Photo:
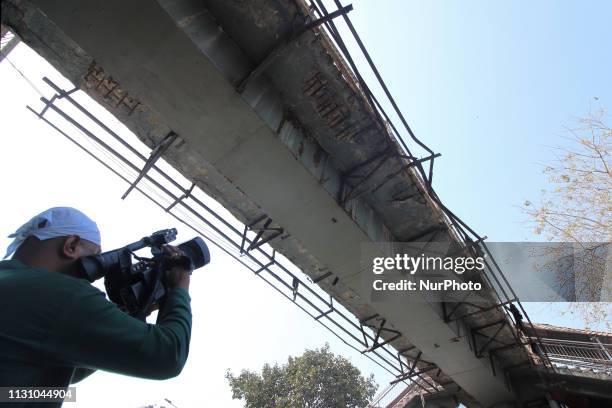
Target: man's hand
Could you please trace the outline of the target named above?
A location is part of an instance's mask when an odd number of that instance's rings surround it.
[[[190,278],[191,270],[179,266],[175,266],[166,273],[166,280],[167,286],[171,289],[177,287],[183,288],[187,291],[189,290]],[[185,255],[178,247],[168,245],[164,245],[163,248],[164,253],[172,258],[178,258]]]

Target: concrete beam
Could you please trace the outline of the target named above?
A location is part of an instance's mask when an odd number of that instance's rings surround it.
[[[349,295],[338,292],[333,293],[353,311],[374,310],[382,315],[459,385],[485,406],[513,398],[503,379],[492,374],[487,359],[476,359],[465,336],[457,341],[458,327],[443,322],[435,305],[403,302],[372,306],[367,301],[369,294],[363,291],[360,281],[360,256],[362,243],[380,240],[393,241],[395,237],[369,202],[357,199],[340,207],[334,194],[339,188],[340,166],[331,155],[324,170],[312,165],[328,153],[320,151],[318,143],[305,135],[298,126],[284,115],[285,105],[278,92],[263,79],[249,83],[243,94],[237,94],[233,79],[248,71],[247,59],[206,14],[202,14],[199,31],[187,20],[176,21],[159,3],[142,0],[93,3],[74,0],[60,1],[35,0],[37,16],[46,16],[42,23],[32,19],[30,23],[58,27],[60,31],[54,38],[66,39],[62,49],[74,46],[90,57],[141,102],[166,127],[178,133],[185,143],[168,152],[172,162],[185,169],[186,175],[197,173],[207,179],[203,186],[210,188],[211,181],[222,203],[230,203],[237,198],[245,199],[249,207],[237,212],[238,204],[229,204],[238,218],[246,222],[254,209],[264,211],[290,234],[290,239],[273,244],[308,273],[327,268],[340,278]],[[146,135],[138,135],[150,143],[158,138],[160,132],[153,131]],[[432,209],[430,214],[423,213],[430,222],[440,222]],[[324,171],[328,179],[324,182],[314,175]],[[56,63],[62,68],[71,61],[58,59]],[[14,1],[22,8],[28,2]],[[82,70],[70,77],[85,75]],[[80,63],[88,59],[79,54]],[[310,152],[305,158],[299,150]],[[230,191],[227,184],[240,193]]]

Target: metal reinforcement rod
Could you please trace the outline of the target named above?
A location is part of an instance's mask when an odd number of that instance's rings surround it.
[[[427,176],[420,162],[415,165],[428,188],[429,196],[437,204],[464,242],[471,240],[470,236],[474,238],[489,256],[493,265],[488,265],[491,276],[496,283],[503,296],[500,295],[488,276],[484,275],[500,303],[506,303],[510,301],[517,304],[522,314],[526,319],[529,326],[533,329],[533,324],[516,294],[504,274],[480,236],[462,220],[444,205],[432,186],[433,172],[433,158],[432,158]],[[412,155],[407,145],[394,124],[363,78],[352,57],[333,20],[330,20],[323,25],[327,30],[328,35],[333,39],[352,69],[367,100],[380,119],[381,114],[393,130],[392,135],[408,155]],[[433,156],[433,150],[420,140],[416,136],[410,127],[360,37],[347,14],[343,14],[342,17],[388,100],[413,141]],[[311,8],[322,17],[329,14],[325,6],[321,0],[311,0]],[[542,356],[545,362],[544,366],[547,373],[552,366],[545,349]],[[506,317],[514,322],[513,316],[504,308],[502,308]],[[340,10],[343,6],[339,0],[333,1]],[[520,339],[512,332],[517,344],[521,344]],[[536,333],[536,341],[540,342],[539,338]],[[533,363],[532,359],[528,359]]]
[[[367,348],[370,344],[375,342],[376,337],[364,330],[364,326],[340,311],[313,288],[293,273],[279,260],[259,246],[250,251],[241,253],[255,266],[249,265],[240,255],[242,239],[249,245],[255,242],[223,217],[192,194],[188,194],[194,187],[185,188],[173,178],[154,164],[142,178],[146,180],[173,203],[171,207],[165,206],[146,191],[145,187],[136,185],[135,189],[180,222],[211,241],[216,246],[245,266],[324,327],[344,343],[356,351],[361,352],[354,344]],[[130,185],[132,184],[128,177],[122,174],[116,169],[55,124],[45,116],[46,112],[52,111],[104,150],[136,173],[140,172],[140,168],[56,104],[57,101],[64,99],[116,140],[129,151],[146,163],[147,157],[138,151],[78,102],[71,96],[76,90],[64,91],[46,77],[45,82],[57,92],[51,99],[41,98],[45,106],[40,113],[28,106],[31,112]],[[404,374],[400,355],[384,345],[365,354],[367,358],[397,378]],[[221,238],[222,242],[189,222],[171,209],[179,206],[208,227]],[[414,382],[426,392],[431,394],[430,387],[435,387],[417,371],[418,380],[409,382],[404,381],[407,385]],[[184,196],[178,196],[174,194],[152,176],[153,171],[182,192]],[[216,222],[211,221],[185,201],[191,200]],[[270,268],[275,267],[293,283],[288,282]],[[252,252],[256,252],[266,258],[267,262],[256,257]],[[305,304],[297,303],[296,298]],[[264,271],[270,276],[265,278]],[[286,294],[289,289],[292,295]],[[346,323],[340,323],[337,318]],[[422,382],[428,385],[423,387]],[[225,246],[229,244],[230,250]]]
[[[431,199],[441,210],[464,243],[471,241],[471,235],[489,255],[491,254],[479,235],[442,203],[432,186],[434,155],[433,150],[417,138],[406,120],[347,14],[339,11],[345,9],[339,0],[333,0],[339,9],[329,14],[321,0],[315,0],[316,4],[311,2],[314,10],[318,13],[325,28],[348,62],[368,103],[386,132],[385,122],[392,130],[389,134],[409,156],[413,156],[397,128],[363,78],[354,61],[331,16],[342,16],[386,96],[410,137],[414,142],[429,153],[431,157],[428,174],[424,169],[421,161],[416,161],[415,166],[426,187]],[[294,298],[288,296],[278,287],[268,281],[273,287],[348,344],[340,335],[321,322],[321,318],[325,317],[352,339],[367,347],[367,339],[373,340],[372,335],[364,333],[362,324],[357,325],[353,320],[334,308],[332,304],[307,285],[268,253],[257,247],[258,252],[268,259],[269,263],[262,263],[247,251],[250,260],[259,264],[257,275],[266,281],[260,272],[265,271],[284,287],[294,292]],[[34,113],[132,186],[131,182],[106,163],[97,157],[43,116],[49,107],[135,171],[139,173],[140,169],[56,106],[54,102],[58,99],[65,99],[140,159],[146,162],[147,158],[136,150],[75,100],[71,96],[78,88],[66,92],[45,77],[44,81],[56,91],[56,95],[50,100],[42,99],[46,106],[40,114],[28,107]],[[227,242],[237,245],[230,237],[207,220],[185,202],[187,198],[191,199],[232,233],[242,236],[241,232],[201,201],[191,195],[189,190],[184,188],[171,177],[154,165],[150,168],[183,192],[183,196],[177,197],[147,174],[142,175],[163,193],[174,199],[172,207],[177,203],[213,230]],[[491,257],[493,265],[487,265],[492,277],[503,296],[500,295],[488,276],[484,276],[501,305],[510,302],[516,303],[532,329],[533,323],[495,260]],[[268,264],[279,268],[301,287],[306,289],[315,300],[308,299],[298,290],[269,269]],[[329,315],[337,315],[355,330],[359,330],[364,338],[363,342],[339,323],[332,319]],[[195,230],[193,226],[178,217],[141,189],[135,188],[181,222]],[[320,313],[318,318],[294,301],[296,296]],[[371,352],[402,374],[403,368],[400,362],[399,368],[375,351]],[[240,258],[223,247],[218,245],[222,249],[251,270],[255,271]],[[545,348],[541,347],[544,353],[545,365],[547,371],[550,364]],[[381,347],[383,351],[394,358],[400,357],[385,347]],[[502,307],[507,320],[514,316]],[[325,312],[314,303],[318,301],[325,305]],[[517,344],[521,343],[513,331]],[[537,342],[541,342],[535,329]]]
[[[333,0],[339,9],[330,14],[320,0],[315,0],[317,4],[311,3],[313,8],[319,15],[328,34],[344,55],[357,79],[359,86],[382,127],[386,131],[386,122],[392,130],[389,134],[409,157],[414,157],[395,125],[378,100],[365,82],[352,57],[333,20],[328,17],[336,13],[342,16],[382,89],[412,140],[429,153],[431,157],[427,175],[423,167],[423,161],[416,160],[414,166],[423,181],[429,196],[452,226],[464,244],[475,241],[490,255],[489,251],[482,238],[463,221],[444,205],[432,186],[434,154],[432,150],[417,138],[407,122],[347,14],[338,12],[344,8],[339,0]],[[265,270],[280,284],[293,292],[293,298],[286,296],[295,303],[294,299],[298,297],[319,313],[317,317],[307,312],[320,323],[323,316],[329,319],[335,326],[361,345],[368,346],[367,339],[374,340],[371,335],[366,336],[361,324],[357,325],[354,321],[334,308],[332,302],[329,302],[297,277],[268,253],[249,240],[249,247],[254,247],[259,253],[267,258],[269,262],[263,264],[253,256],[251,260],[259,264],[256,274],[261,277],[261,272]],[[42,99],[46,106],[38,116],[44,119],[57,130],[62,131],[41,116],[50,108],[122,161],[137,173],[141,170],[56,106],[54,102],[58,99],[65,99],[140,159],[147,162],[147,158],[126,142],[107,126],[70,96],[77,88],[67,92],[63,90],[45,77],[45,82],[55,90],[56,94],[51,100]],[[172,207],[178,203],[194,216],[211,228],[223,239],[237,246],[229,236],[209,222],[184,201],[189,198],[234,234],[246,237],[246,232],[241,232],[179,184],[171,177],[153,164],[150,169],[158,173],[167,181],[183,192],[183,196],[176,197],[162,185],[146,174],[142,176],[153,184],[165,194],[174,199]],[[493,265],[487,265],[490,276],[484,273],[484,277],[500,304],[516,303],[529,325],[534,327],[523,306],[495,260],[491,258]],[[363,342],[341,324],[329,317],[336,314],[354,330],[359,330],[364,338]],[[290,277],[294,283],[289,284],[278,275],[270,270],[268,266],[275,266]],[[399,369],[374,350],[371,352],[402,373],[401,359]],[[307,298],[298,290],[301,286],[314,297],[313,301]],[[505,317],[516,325],[512,315],[506,308],[502,307]],[[545,367],[547,371],[550,364],[545,348],[540,348],[544,353]],[[395,358],[399,357],[386,347],[381,347],[385,354]],[[522,344],[516,333],[511,330],[517,344]],[[323,302],[325,311],[318,307],[314,302]],[[284,294],[281,289],[275,286],[277,290]],[[170,208],[164,208],[168,213]]]

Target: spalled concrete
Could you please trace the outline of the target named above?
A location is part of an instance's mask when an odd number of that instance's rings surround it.
[[[108,108],[150,146],[155,146],[170,129],[179,134],[182,142],[170,148],[165,158],[187,177],[229,209],[240,221],[248,223],[265,213],[288,233],[270,244],[314,278],[327,269],[340,279],[337,286],[323,280],[320,286],[361,319],[377,313],[404,335],[393,343],[396,348],[416,346],[406,357],[414,358],[419,351],[442,370],[438,382],[447,385],[455,383],[485,406],[514,399],[505,377],[491,367],[495,360],[476,356],[464,323],[444,323],[439,304],[406,302],[371,305],[361,283],[360,253],[363,242],[424,240],[445,241],[457,240],[440,210],[429,197],[418,174],[399,158],[400,149],[387,131],[373,119],[371,109],[322,32],[308,31],[280,53],[265,75],[249,81],[241,93],[235,88],[293,27],[306,19],[301,3],[258,0],[249,6],[231,2],[116,0],[98,2],[33,0],[3,2],[3,17],[25,40],[73,81]],[[362,182],[345,179],[348,170],[378,155],[382,161],[374,176]],[[502,313],[494,309],[471,323],[486,323],[503,317]],[[514,363],[524,357],[515,350],[498,358]],[[374,160],[358,172],[362,177],[379,164]],[[361,188],[359,197],[346,199],[346,192]],[[500,338],[512,339],[506,331]],[[110,89],[108,95],[99,89]]]

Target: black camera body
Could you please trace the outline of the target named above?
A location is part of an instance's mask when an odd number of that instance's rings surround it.
[[[129,245],[97,255],[80,258],[80,268],[82,276],[91,282],[103,277],[107,294],[110,300],[119,306],[122,310],[139,319],[144,320],[150,314],[152,305],[163,300],[167,292],[167,286],[165,280],[166,272],[176,266],[180,266],[186,269],[194,270],[210,263],[210,254],[206,244],[199,236],[178,246],[184,255],[177,258],[172,258],[163,252],[162,246],[175,240],[177,232],[174,228],[156,232],[151,235]],[[137,257],[134,252],[146,247],[151,247],[152,258]]]

